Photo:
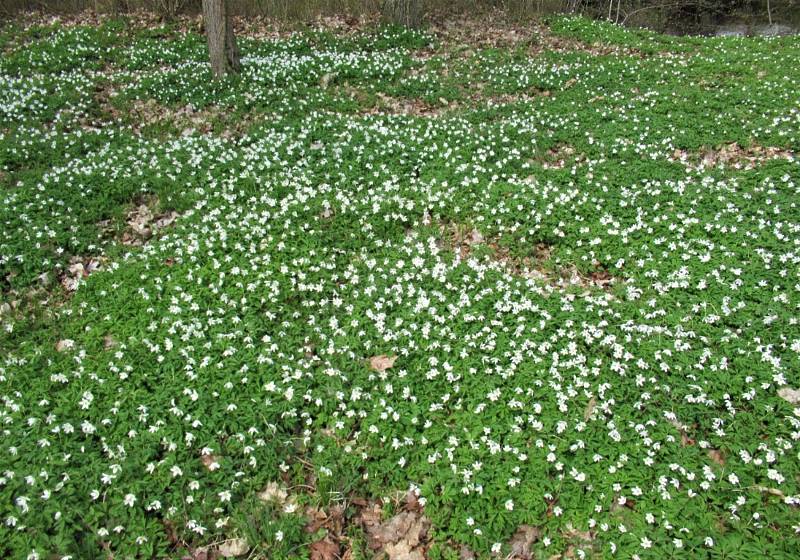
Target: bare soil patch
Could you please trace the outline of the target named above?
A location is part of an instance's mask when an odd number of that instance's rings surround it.
[[[733,167],[737,169],[753,169],[769,161],[779,159],[790,161],[797,161],[797,155],[793,151],[778,147],[753,144],[747,147],[743,147],[734,142],[714,148],[708,148],[695,152],[677,149],[673,153],[669,160],[680,162],[692,169],[699,170],[716,167]]]

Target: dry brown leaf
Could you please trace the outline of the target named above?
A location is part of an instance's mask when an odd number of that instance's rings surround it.
[[[745,148],[735,143],[730,143],[714,149],[708,148],[694,156],[699,159],[700,168],[707,167],[712,167],[720,164],[725,165],[732,165],[738,168],[745,164],[749,170],[759,164],[777,158],[793,161],[795,157],[794,153],[777,147],[755,145]],[[687,161],[687,152],[682,151],[677,154],[682,157],[678,158],[682,161]],[[673,153],[673,159],[677,159]]]
[[[380,525],[373,528],[369,535],[376,541],[381,544],[396,542],[403,538],[409,531],[417,517],[412,513],[406,512],[402,512]]]
[[[710,449],[707,453],[711,460],[719,465],[724,467],[726,463],[724,458],[720,450],[714,449]]]
[[[599,270],[591,273],[591,279],[594,284],[602,288],[606,287],[613,282],[614,279],[613,276],[604,270]]]
[[[584,421],[588,421],[592,416],[597,405],[597,399],[593,396],[589,401],[584,412]]]
[[[795,405],[800,404],[800,390],[787,387],[783,387],[777,391],[778,396],[791,404]]]
[[[695,440],[689,437],[684,426],[680,422],[676,420],[669,420],[669,423],[679,432],[681,440],[681,444],[683,447],[692,446],[696,443]]]
[[[170,226],[178,217],[178,212],[172,211],[162,215],[156,219],[155,223],[157,227],[162,228]]]
[[[474,552],[469,548],[463,545],[460,550],[460,554],[459,556],[460,560],[475,560],[476,556]]]
[[[358,521],[364,528],[368,532],[381,524],[382,518],[382,509],[380,504],[374,503],[372,505],[357,503],[356,500],[352,500],[352,503],[362,508],[359,513],[358,517]],[[363,500],[359,500],[361,503]]]
[[[212,454],[202,454],[201,457],[201,461],[204,466],[210,471],[214,471],[221,467],[219,463],[220,459],[216,456]]]
[[[95,259],[90,259],[84,268],[83,272],[84,276],[88,276],[96,271],[101,269],[102,265],[101,262]]]
[[[340,549],[339,545],[335,543],[327,537],[325,539],[312,543],[309,548],[310,550],[310,556],[311,560],[337,560],[339,557]]]
[[[575,539],[588,542],[592,541],[594,537],[590,531],[582,531],[575,528],[570,524],[568,523],[563,534],[565,538],[570,539]]]
[[[85,265],[81,257],[74,257],[64,273],[62,275],[60,281],[65,290],[72,292],[77,290],[81,280],[100,268],[102,263],[96,259],[89,259]]]
[[[513,555],[524,560],[530,560],[532,556],[531,546],[541,539],[541,530],[537,527],[529,525],[522,525],[517,530],[509,542],[511,549]]]
[[[129,214],[129,219],[128,223],[134,232],[138,235],[143,236],[147,233],[149,234],[148,224],[153,220],[153,215],[149,207],[144,204],[140,204],[134,211]]]
[[[79,284],[79,280],[68,276],[62,277],[61,283],[65,290],[72,292],[77,290]]]
[[[335,74],[329,73],[325,73],[321,78],[319,84],[320,82],[320,87],[323,89],[327,89],[331,81],[335,76]]]
[[[269,482],[264,490],[257,494],[257,497],[263,501],[268,502],[274,502],[282,505],[288,500],[288,493],[282,486],[275,482]]]
[[[206,547],[202,547],[196,549],[192,551],[191,556],[185,556],[184,559],[187,560],[209,560],[210,556],[207,548]]]
[[[406,510],[410,511],[417,512],[422,512],[423,507],[420,503],[417,493],[413,490],[409,490],[405,497]]]
[[[221,556],[227,558],[242,556],[248,552],[250,548],[245,538],[236,538],[225,541],[219,545],[218,550]]]
[[[761,486],[757,486],[756,489],[763,493],[771,495],[782,498],[785,498],[785,494],[781,490],[774,488]]]
[[[82,277],[87,275],[84,266],[82,262],[76,262],[71,264],[68,268],[68,272],[74,277]]]
[[[387,545],[384,549],[390,560],[426,560],[423,550],[411,548],[409,544],[403,541],[396,543]]]
[[[306,532],[311,534],[315,533],[327,523],[328,515],[323,510],[312,507],[307,507],[305,510],[305,517],[309,520],[304,529]]]
[[[138,246],[142,245],[142,241],[134,235],[128,231],[124,231],[121,240],[122,245],[133,246]]]
[[[372,369],[381,373],[393,366],[398,356],[377,355],[369,358],[369,364]]]
[[[63,352],[70,349],[74,348],[75,344],[73,340],[69,339],[64,339],[56,342],[56,350],[59,352]]]
[[[480,231],[476,229],[474,229],[466,236],[465,241],[468,245],[472,246],[480,244],[484,242],[484,237]]]
[[[382,549],[388,556],[390,560],[424,560],[424,549],[422,545],[426,538],[431,525],[427,518],[411,512],[402,512],[380,525],[367,527],[367,532],[370,538],[370,547],[374,549]]]
[[[329,535],[341,535],[344,529],[345,521],[344,513],[346,508],[342,505],[335,505],[330,508],[329,512],[310,507],[306,509],[306,517],[310,519],[305,528],[306,532],[310,533],[314,533],[321,528],[325,528]]]

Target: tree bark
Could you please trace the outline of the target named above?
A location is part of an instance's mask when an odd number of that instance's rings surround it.
[[[227,0],[202,0],[203,14],[212,73],[215,78],[220,78],[230,73],[238,72],[240,68],[239,52],[234,33]]]
[[[384,0],[383,5],[383,12],[384,16],[389,22],[411,28],[416,28],[420,26],[422,18],[421,0]]]

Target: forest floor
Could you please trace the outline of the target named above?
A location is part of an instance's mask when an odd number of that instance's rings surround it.
[[[377,21],[330,19],[290,30],[266,21],[237,22],[243,72],[219,82],[210,79],[205,43],[196,19],[163,25],[148,17],[16,20],[0,27],[0,443],[0,556],[10,558],[270,558],[436,560],[491,558],[798,558],[800,550],[800,248],[800,38],[675,38],[572,17],[521,26],[490,16],[436,21],[421,32],[381,27]]]

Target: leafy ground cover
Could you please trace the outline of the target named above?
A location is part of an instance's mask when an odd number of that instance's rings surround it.
[[[439,22],[425,32],[337,23],[290,32],[242,34],[243,74],[213,83],[196,25],[167,26],[112,20],[86,25],[11,23],[0,32],[0,238],[2,447],[0,458],[0,552],[9,558],[373,558],[377,552],[393,560],[476,558],[796,558],[800,551],[800,215],[796,150],[800,141],[800,41],[796,38],[673,38],[569,17],[523,28],[492,19]]]

